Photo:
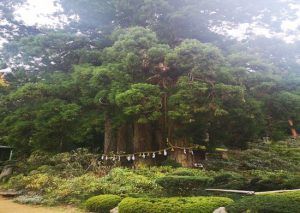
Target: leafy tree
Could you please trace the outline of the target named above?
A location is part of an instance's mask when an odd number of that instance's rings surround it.
[[[38,72],[45,71],[55,71],[60,70],[65,72],[70,71],[73,65],[83,63],[91,63],[97,65],[101,64],[99,51],[101,48],[101,40],[93,41],[86,37],[73,35],[72,34],[55,32],[56,33],[49,33],[45,35],[40,35],[28,37],[25,37],[17,41],[11,42],[5,46],[4,57],[10,66],[14,67],[15,69],[19,67],[24,68],[28,71],[34,71]]]
[[[46,80],[42,83],[27,83],[5,96],[1,96],[1,112],[2,122],[0,123],[1,129],[1,142],[7,144],[17,147],[19,151],[28,152],[38,149],[49,151],[63,151],[82,146],[84,147],[89,146],[93,148],[99,148],[101,145],[101,134],[102,116],[94,116],[99,114],[99,109],[94,105],[93,101],[86,101],[86,94],[82,92],[84,88],[76,80],[75,76],[60,74],[51,74],[51,76],[44,76]],[[94,96],[89,99],[93,100]]]
[[[66,150],[72,148],[72,143],[70,143],[74,134],[75,136],[74,120],[78,119],[80,108],[77,104],[67,104],[60,100],[55,100],[42,104],[38,111],[36,113],[36,118],[34,123],[35,127],[35,131],[31,139],[31,142],[35,148],[52,151],[54,150],[61,151]]]

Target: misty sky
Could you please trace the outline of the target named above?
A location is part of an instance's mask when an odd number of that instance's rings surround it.
[[[67,23],[67,17],[57,16],[55,13],[59,11],[63,11],[60,5],[55,4],[55,0],[27,0],[27,4],[22,7],[17,9],[15,13],[16,16],[18,20],[22,20],[23,21],[28,25],[39,25],[51,27],[55,26],[56,27],[61,27],[66,21]]]
[[[283,1],[289,6],[290,10],[288,14],[280,14],[277,16],[283,17],[283,21],[281,23],[281,31],[277,32],[272,31],[268,26],[261,21],[263,18],[263,14],[257,17],[253,17],[253,21],[250,23],[241,23],[238,25],[228,22],[223,22],[221,27],[211,26],[211,30],[220,34],[224,35],[241,40],[246,39],[249,32],[255,35],[264,36],[271,38],[279,38],[289,43],[300,40],[300,2],[295,4],[295,1],[285,0],[276,0],[279,1]],[[28,25],[37,25],[51,27],[62,27],[68,21],[67,17],[54,15],[56,12],[63,10],[60,6],[55,4],[55,0],[28,0],[27,4],[16,10],[15,15],[18,20],[22,20]],[[272,19],[276,20],[278,17],[273,16]],[[0,21],[0,28],[1,26],[1,19]]]

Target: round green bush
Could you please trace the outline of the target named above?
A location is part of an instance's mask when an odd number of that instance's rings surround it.
[[[234,203],[233,203],[226,207],[229,213],[251,212],[260,213],[284,213],[299,212],[300,210],[300,192],[289,192],[285,193],[281,193],[264,195],[259,195],[248,197],[246,197]]]
[[[109,213],[111,209],[115,208],[121,201],[123,199],[119,196],[115,195],[98,195],[100,196],[95,196],[88,199],[84,204],[87,210],[94,212],[101,213]]]
[[[212,180],[212,179],[208,177],[188,176],[164,176],[166,177],[158,178],[156,181],[157,184],[163,187],[166,191],[168,195],[175,196],[179,195],[182,196],[200,195],[203,191],[209,184]]]
[[[220,207],[229,205],[234,202],[231,199],[222,197],[187,197],[183,198],[177,197],[172,198],[125,198],[119,205],[119,212],[122,213],[133,213],[131,212],[138,213],[183,213],[187,212],[192,213],[212,213],[216,209]]]

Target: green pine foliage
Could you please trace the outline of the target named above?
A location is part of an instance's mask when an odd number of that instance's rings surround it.
[[[10,86],[3,91],[0,97],[1,103],[0,143],[8,144],[25,153],[29,153],[34,150],[40,150],[57,152],[71,150],[79,147],[102,148],[104,129],[104,117],[109,117],[115,129],[126,123],[135,122],[142,124],[160,122],[167,117],[169,125],[173,126],[177,138],[186,137],[189,142],[204,145],[211,149],[217,146],[226,146],[234,148],[246,148],[249,141],[268,135],[274,139],[281,139],[289,135],[288,120],[292,120],[297,129],[299,117],[297,113],[299,106],[297,86],[284,88],[278,69],[270,63],[246,54],[231,54],[227,55],[214,45],[203,43],[195,39],[185,39],[173,45],[166,44],[150,29],[139,26],[115,30],[111,37],[112,43],[104,48],[94,51],[95,55],[89,59],[73,58],[65,61],[54,69],[62,70],[57,72],[40,72],[35,76],[30,74],[26,82],[24,76],[15,76],[10,79]],[[56,45],[65,46],[56,41],[62,37],[62,41],[72,44],[67,51],[72,55],[79,51],[94,55],[88,50],[83,50],[86,40],[59,33],[51,35],[22,39],[27,45],[14,44],[24,49],[24,54],[34,58],[46,51],[49,55],[43,55],[47,58],[57,50]],[[210,142],[205,143],[206,133],[210,133]],[[74,68],[64,68],[69,65]],[[37,46],[34,50],[31,46]]]

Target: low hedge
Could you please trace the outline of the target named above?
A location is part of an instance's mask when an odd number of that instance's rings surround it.
[[[183,198],[177,197],[172,198],[152,198],[154,199],[148,198],[125,198],[119,205],[119,212],[122,213],[133,213],[131,212],[138,213],[183,213],[187,212],[192,213],[212,213],[216,209],[220,207],[229,205],[234,202],[230,198],[220,197],[187,197]]]
[[[207,187],[212,180],[212,179],[208,177],[188,176],[167,176],[163,177],[156,180],[156,183],[164,188],[168,194],[169,195],[183,195],[181,196],[188,195],[198,195],[202,193],[205,188],[206,187]]]
[[[180,171],[176,171],[171,174],[173,176],[194,176],[196,175],[192,172],[187,170],[184,170]]]
[[[211,185],[214,187],[220,188],[233,189],[243,189],[247,185],[247,181],[246,178],[239,174],[234,172],[223,172],[213,177],[213,181]]]
[[[284,213],[299,212],[300,210],[300,192],[289,192],[285,193],[280,193],[264,195],[259,195],[248,197],[243,198],[237,202],[233,203],[226,207],[229,213],[253,212],[258,213]]]
[[[115,195],[98,195],[100,196],[95,196],[88,199],[84,204],[85,208],[90,211],[92,212],[103,213],[109,213],[111,209],[115,208],[121,201],[123,199],[119,196]]]
[[[292,189],[299,188],[300,186],[300,175],[298,174],[290,173],[279,171],[270,172],[260,171],[252,171],[251,174],[252,178],[250,179],[248,184],[245,188],[246,190],[259,191],[268,191],[286,189]]]

